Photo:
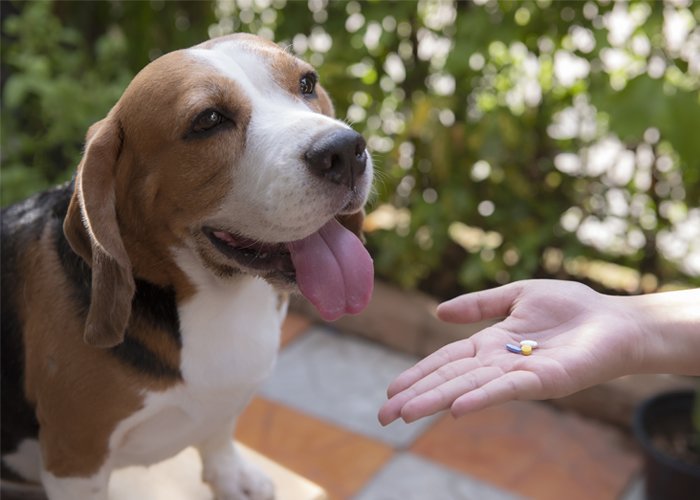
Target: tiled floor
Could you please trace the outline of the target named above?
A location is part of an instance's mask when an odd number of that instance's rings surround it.
[[[323,325],[313,325],[301,316],[291,315],[285,325],[282,351],[274,375],[240,419],[236,436],[239,440],[325,488],[332,499],[375,500],[479,500],[525,498],[540,500],[613,499],[636,500],[641,498],[641,488],[636,478],[641,464],[638,454],[619,430],[556,410],[544,403],[514,402],[454,420],[448,415],[440,415],[408,425],[398,421],[383,429],[378,423],[375,415],[385,398],[385,388],[397,374],[414,363],[417,359]]]

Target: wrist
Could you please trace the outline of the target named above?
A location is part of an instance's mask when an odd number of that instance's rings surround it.
[[[631,297],[618,297],[619,304],[628,319],[630,341],[635,347],[631,351],[634,355],[635,373],[666,373],[692,375],[700,375],[700,289],[669,292],[664,292]]]

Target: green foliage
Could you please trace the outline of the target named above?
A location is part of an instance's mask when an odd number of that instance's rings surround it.
[[[3,88],[2,190],[3,204],[70,174],[78,159],[81,140],[88,125],[104,115],[131,77],[150,57],[221,34],[243,30],[273,38],[318,67],[323,85],[333,94],[338,116],[349,121],[366,136],[378,169],[376,192],[370,207],[368,240],[380,275],[406,287],[419,287],[442,296],[532,276],[577,277],[620,290],[639,291],[674,282],[700,284],[700,266],[688,257],[700,255],[700,206],[700,140],[700,64],[697,59],[699,7],[652,2],[551,2],[547,0],[455,2],[447,1],[349,1],[222,0],[215,2],[116,2],[17,2],[18,15],[9,17],[4,25],[3,62],[10,74]],[[590,263],[601,260],[637,270],[636,279],[611,280],[615,271],[593,271]],[[684,45],[667,40],[663,26],[673,20],[675,33],[687,33]]]
[[[207,38],[207,28],[215,19],[212,4],[199,2],[56,2],[40,1],[12,3],[18,13],[7,18],[2,27],[3,33],[2,55],[3,71],[9,74],[2,88],[2,182],[0,196],[5,205],[58,182],[70,178],[79,160],[84,136],[89,126],[105,116],[136,72],[152,58],[168,50],[195,44]],[[189,17],[199,18],[198,30],[186,31],[176,28],[183,23],[190,24]],[[158,23],[160,14],[173,20],[170,25]]]
[[[79,32],[63,26],[57,18],[50,15],[50,4],[42,2],[27,3],[21,16],[10,17],[4,24],[5,33],[16,43],[3,43],[3,63],[12,69],[12,73],[3,86],[2,131],[3,170],[2,195],[3,202],[22,197],[36,189],[50,184],[67,175],[75,167],[80,151],[81,139],[90,123],[97,120],[117,97],[130,76],[110,62],[124,53],[125,41],[119,37],[105,38],[96,51],[94,59],[86,48]],[[55,170],[54,159],[67,160],[63,169]],[[98,93],[88,90],[99,85],[102,91]]]

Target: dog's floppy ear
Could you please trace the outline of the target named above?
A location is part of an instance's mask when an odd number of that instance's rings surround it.
[[[365,212],[363,208],[359,211],[351,214],[339,215],[335,218],[345,227],[352,232],[357,235],[360,240],[364,243],[366,242],[363,230],[362,230],[365,217]]]
[[[121,237],[116,211],[115,176],[117,163],[122,147],[122,129],[114,118],[109,117],[91,126],[87,135],[86,148],[75,179],[75,187],[64,223],[64,232],[73,250],[89,263],[93,271],[90,304],[83,338],[88,345],[106,348],[122,343],[131,312],[131,305],[135,289],[131,264]]]

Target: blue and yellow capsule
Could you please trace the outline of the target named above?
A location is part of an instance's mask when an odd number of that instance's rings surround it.
[[[518,354],[522,354],[522,348],[519,346],[514,344],[508,343],[506,345],[506,349],[511,352],[514,353]]]

